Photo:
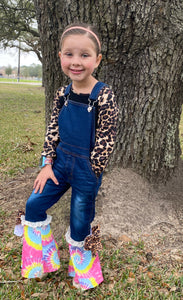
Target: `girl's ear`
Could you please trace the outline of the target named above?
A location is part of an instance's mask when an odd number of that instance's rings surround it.
[[[61,52],[60,50],[58,54],[59,56],[61,59]]]
[[[100,53],[97,58],[96,63],[96,69],[98,67],[102,59],[102,54]]]

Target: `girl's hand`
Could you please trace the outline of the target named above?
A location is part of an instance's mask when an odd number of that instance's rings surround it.
[[[48,179],[51,179],[57,186],[59,183],[53,172],[52,167],[51,165],[45,165],[40,172],[37,177],[34,183],[33,188],[35,189],[34,193],[37,193],[39,190],[39,193],[43,193],[42,192],[46,183]]]

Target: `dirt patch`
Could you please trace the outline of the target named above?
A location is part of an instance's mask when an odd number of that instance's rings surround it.
[[[123,242],[125,236],[134,241],[143,240],[155,253],[167,251],[174,253],[181,250],[183,245],[183,182],[183,163],[182,161],[173,178],[165,185],[153,185],[149,183],[136,173],[129,169],[114,168],[111,172],[104,175],[102,186],[96,201],[96,215],[95,222],[100,224],[102,234],[104,239],[109,240],[114,244]],[[17,209],[24,209],[26,200],[31,193],[34,180],[39,170],[34,168],[28,168],[25,173],[12,180],[8,180],[0,183],[0,201],[2,210],[9,212],[9,219],[5,221],[9,230],[13,230]],[[64,234],[69,223],[70,191],[62,197],[55,206],[47,212],[53,216],[52,228],[56,238],[59,239]]]
[[[183,185],[182,181],[183,177],[183,163],[182,161],[173,178],[165,185],[152,185],[130,169],[120,169],[116,168],[109,174],[104,177],[103,184],[98,197],[97,204],[98,209],[95,221],[100,223],[103,234],[104,233],[108,236],[110,235],[118,241],[125,234],[133,240],[144,240],[156,253],[169,250],[174,252],[178,249],[182,251],[183,243]]]

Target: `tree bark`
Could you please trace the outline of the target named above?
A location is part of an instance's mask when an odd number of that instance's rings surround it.
[[[51,113],[54,94],[58,87],[68,82],[62,73],[58,56],[60,36],[65,26],[73,22],[84,22],[96,24],[101,35],[103,54],[103,61],[96,73],[98,79],[111,85],[116,95],[120,110],[118,132],[115,150],[110,162],[110,167],[116,163],[124,167],[131,167],[150,181],[168,180],[177,165],[180,156],[179,131],[179,126],[182,104],[183,86],[181,77],[183,64],[183,0],[155,0],[151,1],[145,0],[130,1],[126,0],[100,0],[96,1],[72,0],[51,0],[47,1],[41,0],[34,0],[39,28],[42,49],[44,78],[46,99],[46,125]]]

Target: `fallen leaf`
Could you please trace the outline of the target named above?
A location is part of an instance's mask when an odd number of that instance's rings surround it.
[[[25,284],[28,284],[29,280],[28,278],[22,278],[22,282]]]
[[[129,272],[129,277],[131,278],[135,278],[135,274],[133,272]]]
[[[143,272],[143,268],[144,270],[143,266],[139,265],[138,269],[139,269],[140,272]]]
[[[7,255],[0,255],[0,260],[4,260],[6,256]]]
[[[39,286],[44,286],[45,285],[45,281],[41,281],[37,282]]]
[[[143,270],[143,274],[144,273],[148,271],[148,268],[146,266]]]
[[[154,273],[152,272],[147,272],[147,276],[151,279],[154,278]]]
[[[175,286],[171,288],[170,291],[171,292],[175,292],[177,289],[177,287]]]
[[[182,277],[182,274],[181,274],[177,272],[173,273],[174,277],[178,278]]]
[[[120,241],[127,242],[131,242],[132,241],[131,238],[126,235],[123,235],[119,237],[118,240]]]
[[[96,300],[101,299],[103,299],[103,296],[102,295],[98,295],[96,298]]]
[[[158,290],[160,294],[160,295],[164,296],[168,296],[169,294],[168,290],[166,289],[160,289]]]
[[[169,284],[168,284],[164,282],[162,284],[163,287],[170,288]]]
[[[9,250],[8,251],[13,249],[13,243],[12,242],[8,242],[6,245],[5,250]]]
[[[171,255],[171,258],[179,262],[182,262],[183,260],[183,258],[181,256],[177,255]]]
[[[3,263],[0,263],[0,268],[4,268],[3,267],[5,264],[5,262],[1,262]]]
[[[114,288],[115,284],[114,280],[113,282],[109,283],[108,285],[108,289],[111,290]]]
[[[140,262],[140,265],[144,265],[143,266],[147,264],[147,260],[142,258]]]
[[[22,290],[21,293],[21,299],[24,300],[26,299],[25,296],[24,290]]]
[[[133,283],[135,280],[135,278],[133,278],[129,277],[127,280],[128,283]]]
[[[65,280],[65,281],[71,290],[72,289],[76,289],[71,283],[69,280]]]
[[[5,275],[7,279],[12,280],[10,279],[15,279],[16,277],[13,272],[12,270],[5,270]]]
[[[41,299],[47,299],[49,295],[48,293],[35,293],[31,295],[31,297],[36,298],[37,297]]]

